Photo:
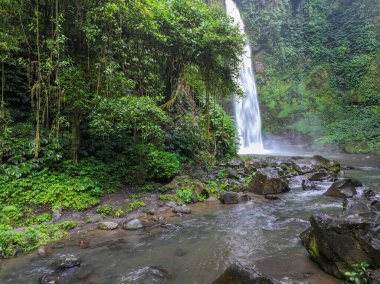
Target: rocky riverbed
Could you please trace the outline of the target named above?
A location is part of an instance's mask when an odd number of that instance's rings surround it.
[[[102,216],[94,209],[84,212],[57,212],[55,221],[74,220],[80,225],[70,232],[70,240],[41,248],[37,252],[17,259],[30,268],[29,260],[34,259],[37,267],[20,271],[20,266],[13,261],[3,262],[4,270],[0,279],[6,279],[10,283],[20,283],[20,279],[38,279],[43,283],[68,283],[73,280],[88,284],[96,277],[99,283],[149,283],[154,280],[158,283],[192,283],[204,278],[205,283],[210,283],[218,277],[228,265],[235,263],[233,271],[251,271],[252,263],[260,269],[254,273],[272,281],[309,281],[313,279],[329,279],[330,283],[340,283],[325,275],[319,276],[318,268],[309,262],[301,269],[281,262],[286,256],[296,264],[307,259],[306,250],[301,247],[298,235],[302,232],[302,239],[310,255],[324,270],[341,278],[342,273],[354,269],[351,265],[358,261],[368,261],[372,268],[378,268],[377,249],[378,236],[377,231],[378,207],[371,205],[377,197],[376,191],[368,192],[359,181],[344,174],[345,168],[336,161],[317,156],[307,158],[301,157],[279,158],[272,157],[235,159],[211,169],[191,168],[166,185],[155,184],[153,192],[147,193],[139,199],[146,205],[123,216],[117,217]],[[363,247],[367,257],[328,260],[328,252],[334,251],[336,245],[327,246],[329,233],[319,231],[322,224],[329,223],[325,230],[336,232],[336,227],[342,226],[335,218],[328,215],[318,215],[321,211],[331,214],[343,214],[337,218],[345,224],[350,220],[365,223],[353,223],[343,230],[340,251],[355,244],[355,251],[347,251],[347,255],[365,255],[356,253]],[[131,202],[130,195],[135,190],[130,188],[103,198],[102,205],[117,207],[127,206]],[[179,206],[174,200],[159,200],[162,194],[174,196],[179,189],[192,189],[191,203]],[[198,269],[194,262],[198,257],[203,270],[209,270],[208,276],[201,272],[198,278],[183,271],[185,263],[194,271]],[[52,263],[65,262],[67,257],[81,259],[71,267],[54,267]],[[135,262],[127,264],[129,273],[122,273],[117,265],[125,260],[122,251]],[[94,253],[109,261],[100,263],[111,268],[100,268],[92,262]],[[113,275],[112,282],[104,282],[108,277],[97,275],[100,271]],[[169,260],[162,247],[174,252]],[[363,238],[373,245],[370,249],[363,246]],[[366,229],[360,235],[352,229],[357,227]],[[346,238],[346,231],[352,232],[353,241]],[[181,265],[172,258],[187,259]],[[199,196],[203,196],[207,199],[200,203]],[[269,268],[276,263],[278,270]],[[106,251],[116,254],[110,258]],[[307,229],[312,214],[311,228]],[[346,211],[342,213],[344,199]],[[185,275],[188,280],[179,282]],[[236,259],[243,263],[237,266]],[[341,270],[331,269],[334,265]],[[327,238],[316,239],[320,235]],[[199,247],[203,251],[195,253]],[[214,263],[212,270],[209,261]],[[368,239],[368,234],[372,234],[372,238]]]

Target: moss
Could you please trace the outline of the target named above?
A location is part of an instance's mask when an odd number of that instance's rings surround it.
[[[315,258],[319,258],[319,256],[320,256],[318,247],[317,242],[315,236],[314,236],[312,237],[311,237],[308,250],[311,256]]]
[[[347,153],[356,154],[366,154],[371,152],[371,149],[367,142],[363,141],[361,142],[351,142],[345,144],[344,149]]]

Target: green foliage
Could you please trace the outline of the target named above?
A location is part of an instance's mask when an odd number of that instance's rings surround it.
[[[216,155],[219,158],[225,157],[230,158],[237,156],[237,143],[238,139],[237,132],[234,121],[231,116],[227,115],[227,113],[222,109],[220,105],[214,104],[211,109],[210,114],[210,130],[215,140],[215,144],[214,144]]]
[[[176,196],[181,199],[186,203],[191,203],[192,201],[192,197],[194,193],[193,189],[184,187],[182,187],[176,192]]]
[[[60,223],[57,225],[60,229],[65,230],[69,230],[73,229],[77,227],[77,222],[75,221],[65,221],[61,223]]]
[[[346,272],[345,273],[346,278],[347,276],[347,280],[349,283],[362,284],[368,283],[368,279],[369,273],[371,270],[369,267],[369,264],[366,262],[360,262],[362,263],[358,263],[351,265],[353,266],[355,270],[354,271]]]
[[[259,67],[256,73],[259,83],[259,94],[262,110],[264,130],[269,133],[300,132],[313,138],[320,143],[334,143],[345,146],[354,142],[358,145],[369,145],[363,152],[379,151],[380,130],[379,101],[380,72],[379,57],[380,46],[379,35],[376,23],[379,7],[374,1],[363,0],[353,1],[326,1],[322,0],[310,1],[303,0],[293,1],[288,6],[281,0],[272,5],[246,0],[238,0],[241,8],[255,57],[254,61]],[[355,151],[362,150],[358,146]]]
[[[120,217],[124,215],[126,213],[121,209],[117,209],[114,211],[114,215],[117,217]]]
[[[17,224],[23,215],[23,210],[16,206],[12,205],[8,205],[3,207],[0,212],[0,222],[5,230],[12,228],[15,224]]]
[[[28,177],[16,179],[8,176],[0,176],[0,199],[2,203],[25,205],[36,204],[50,204],[54,208],[61,206],[78,210],[82,210],[98,204],[99,200],[95,197],[98,195],[99,189],[96,183],[84,177],[80,177],[74,178],[66,174],[55,172],[49,172],[48,167],[43,170],[35,173]]]
[[[109,216],[107,215],[111,215],[113,214],[113,210],[111,206],[107,205],[103,205],[99,206],[96,210],[96,213],[100,214],[104,217]]]
[[[40,225],[28,228],[25,232],[15,232],[10,230],[6,231],[0,231],[0,256],[3,258],[11,257],[21,252],[26,252],[35,249],[40,246],[48,243],[54,241],[59,240],[68,235],[64,230],[73,228],[73,224],[71,222],[69,227],[67,222],[65,222],[57,225]]]
[[[153,99],[148,97],[141,97],[125,96],[119,99],[115,99],[103,98],[96,102],[97,107],[97,111],[90,114],[90,133],[98,137],[124,137],[127,135],[137,135],[141,136],[142,141],[153,142],[159,143],[159,142],[163,137],[163,131],[161,127],[168,119],[166,114],[161,108],[157,107]]]
[[[128,211],[130,212],[140,207],[144,207],[146,205],[145,202],[144,202],[140,200],[134,200],[127,206],[129,206]]]
[[[212,180],[207,183],[205,188],[209,195],[214,196],[218,198],[220,198],[220,194],[226,191],[228,184],[228,180],[227,180],[223,182],[215,181]]]
[[[175,177],[179,173],[180,165],[177,155],[168,152],[160,151],[153,151],[149,153],[144,162],[149,178],[158,181],[169,181]]]
[[[51,214],[47,213],[43,213],[39,215],[35,218],[37,224],[40,224],[50,221],[52,218]]]

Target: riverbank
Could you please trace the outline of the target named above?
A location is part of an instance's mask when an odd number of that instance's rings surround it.
[[[220,252],[219,245],[224,244],[223,255],[228,256],[217,268],[210,277],[216,278],[235,257],[243,257],[248,264],[250,258],[255,259],[260,256],[256,261],[261,270],[272,275],[274,271],[266,263],[277,263],[289,254],[298,263],[308,258],[305,248],[299,247],[298,234],[307,227],[310,215],[319,211],[342,210],[342,201],[331,197],[321,197],[324,190],[314,191],[303,191],[300,176],[309,176],[305,167],[301,172],[290,173],[293,167],[288,158],[278,158],[271,157],[258,159],[245,158],[243,161],[235,160],[210,170],[193,168],[184,175],[178,177],[172,182],[162,186],[166,189],[160,192],[160,184],[152,185],[155,189],[138,197],[130,194],[137,194],[136,189],[131,188],[103,197],[100,206],[111,206],[115,212],[118,208],[128,208],[130,203],[137,200],[146,204],[118,218],[110,215],[103,217],[93,209],[82,212],[63,211],[60,221],[75,220],[80,226],[70,231],[69,240],[62,243],[66,247],[56,248],[52,245],[46,246],[47,254],[42,258],[35,253],[16,259],[35,258],[45,266],[58,256],[73,251],[89,262],[93,253],[122,250],[130,257],[139,259],[136,265],[145,261],[154,265],[163,265],[168,261],[163,250],[155,258],[147,250],[151,249],[156,250],[156,245],[172,246],[176,250],[185,246],[186,254],[191,254],[186,247],[194,247],[190,250],[198,251],[198,247],[190,241],[207,237],[207,244],[201,243],[199,248],[213,254],[211,247]],[[290,182],[290,192],[278,195],[258,195],[245,189],[245,192],[232,191],[230,186],[239,182],[248,187],[253,181],[243,183],[247,171],[255,172],[264,166],[272,170],[283,171],[284,179]],[[218,188],[215,184],[222,185],[228,180],[228,185],[221,191],[217,190],[202,202],[186,204],[185,208],[191,208],[192,214],[175,213],[178,204],[170,200],[160,200],[160,196],[176,198],[179,190],[202,185],[206,192]],[[220,195],[228,191],[231,196],[238,196],[237,202],[246,200],[239,205],[221,205],[215,195],[216,191]],[[284,268],[276,277],[296,274],[297,279],[313,266],[311,262],[307,266],[299,269],[294,266]],[[140,229],[131,231],[122,229],[122,225],[133,219],[139,219],[144,226]],[[120,228],[110,231],[98,230],[99,222],[116,222]],[[216,230],[215,234],[226,234],[227,239],[217,240],[220,236],[210,234],[209,230]],[[286,252],[276,253],[276,247],[280,246]],[[221,212],[233,220],[228,221],[220,216]],[[178,244],[173,243],[172,237],[182,240]],[[298,157],[298,164],[305,163],[305,159]],[[123,255],[117,254],[116,259],[123,261]],[[171,274],[176,274],[172,267],[167,267]],[[160,238],[169,238],[165,243],[160,242]],[[313,276],[319,269],[314,265]],[[240,169],[245,169],[241,174],[235,175]],[[216,262],[220,261],[220,256],[214,256]],[[349,168],[344,166],[344,171],[355,170]],[[258,163],[254,171],[252,167],[254,163]],[[10,263],[4,269],[9,272]],[[196,234],[195,239],[193,235],[187,242],[189,235]],[[157,261],[148,261],[152,256]],[[285,161],[289,164],[285,170]],[[138,246],[134,248],[129,247],[134,244]],[[193,254],[192,258],[191,263],[195,260]],[[208,278],[201,272],[202,277]],[[128,262],[127,267],[133,264]],[[187,228],[189,221],[191,226]],[[154,247],[150,246],[153,241]]]

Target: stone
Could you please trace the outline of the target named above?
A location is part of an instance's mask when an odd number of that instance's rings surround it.
[[[118,223],[114,222],[111,222],[106,221],[102,222],[98,223],[98,224],[97,228],[101,230],[113,230],[118,228]]]
[[[56,222],[60,220],[62,215],[62,210],[63,210],[62,206],[58,206],[57,209],[56,207],[52,214],[52,218],[51,222]]]
[[[222,275],[221,275],[211,283],[216,284],[256,284],[254,283],[261,284],[273,284],[274,282],[270,279],[264,276],[252,269],[247,268],[237,263],[234,263],[225,270]]]
[[[317,263],[327,272],[339,278],[345,278],[344,273],[348,271],[354,271],[355,269],[352,264],[363,262],[367,262],[372,267],[376,269],[380,269],[380,212],[370,208],[367,212],[357,213],[350,211],[336,215],[332,215],[321,213],[313,215],[310,219],[311,226],[305,231],[301,233],[300,237],[311,257]]]
[[[302,184],[302,188],[304,191],[313,190],[319,190],[319,189],[316,184],[315,182],[308,180],[302,180],[301,186]]]
[[[185,214],[189,214],[191,213],[191,209],[185,205],[181,205],[183,206],[174,206],[176,207],[172,208],[172,212],[176,213]]]
[[[238,171],[234,169],[230,171],[228,175],[229,178],[235,179],[239,179],[240,175]]]
[[[227,191],[229,192],[223,192],[220,197],[220,201],[224,204],[235,204],[239,203],[239,194],[235,192]]]
[[[279,176],[278,171],[271,169],[259,169],[254,176],[249,184],[248,188],[250,192],[257,194],[263,195],[270,194],[276,194],[286,192],[290,190],[289,186],[287,181]]]
[[[81,260],[79,256],[72,254],[66,254],[68,255],[63,255],[53,263],[53,268],[56,270],[63,270],[71,268],[76,266],[80,266],[81,262]]]
[[[335,181],[323,195],[328,196],[341,198],[352,197],[357,194],[356,187],[359,187],[363,185],[357,180],[352,178],[345,178]]]
[[[149,207],[147,208],[146,208],[143,210],[145,214],[146,213],[148,215],[155,215],[156,211],[155,208]]]
[[[308,178],[309,181],[323,181],[327,176],[327,174],[322,172],[318,172],[316,173],[312,173]]]
[[[85,218],[88,223],[95,223],[101,221],[103,218],[101,214],[87,214]]]
[[[42,246],[38,248],[37,252],[39,256],[44,257],[45,257],[50,254],[52,250],[51,247],[43,246]]]
[[[141,220],[137,219],[134,219],[130,221],[123,224],[122,227],[125,230],[134,230],[138,229],[143,228],[143,224],[142,224]]]
[[[246,202],[250,200],[250,196],[248,194],[240,193],[238,197],[238,199],[239,203]]]
[[[239,167],[243,165],[243,162],[239,159],[233,159],[227,163],[228,166],[233,167]]]

